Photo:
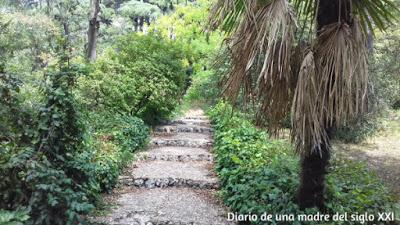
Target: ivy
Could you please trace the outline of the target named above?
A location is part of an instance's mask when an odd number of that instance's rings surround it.
[[[231,106],[225,103],[219,103],[208,113],[211,117],[214,129],[214,150],[217,173],[221,182],[221,195],[225,204],[229,206],[232,211],[241,214],[246,214],[250,213],[260,215],[265,212],[275,215],[284,214],[314,214],[319,211],[315,208],[304,211],[297,206],[295,198],[298,185],[299,170],[298,165],[299,160],[288,143],[269,139],[266,133],[256,128],[246,119],[244,115],[233,110]],[[364,164],[351,162],[351,161],[334,158],[331,163],[327,178],[326,209],[328,214],[360,213],[395,212],[399,210],[389,192],[372,172],[367,170]],[[356,224],[356,222],[347,221],[343,222],[336,221],[335,224]],[[279,221],[272,221],[266,224],[279,224]],[[265,224],[260,221],[256,221],[251,224]],[[292,224],[301,224],[298,220]],[[318,222],[306,224],[324,224]]]

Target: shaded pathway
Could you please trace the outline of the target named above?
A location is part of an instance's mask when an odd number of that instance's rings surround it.
[[[172,121],[164,126],[156,127],[148,151],[141,152],[136,155],[137,161],[130,165],[119,179],[119,188],[114,189],[114,193],[105,197],[106,201],[113,203],[115,207],[106,215],[93,219],[99,224],[122,225],[226,225],[234,224],[226,221],[227,211],[217,200],[215,196],[218,185],[218,181],[213,172],[213,157],[209,151],[212,144],[211,134],[212,130],[207,119],[201,110],[191,110],[183,118]]]

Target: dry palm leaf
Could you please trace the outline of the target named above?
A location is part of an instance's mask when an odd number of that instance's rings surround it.
[[[319,117],[319,110],[320,106],[318,100],[318,96],[320,92],[319,88],[320,86],[315,61],[314,54],[311,50],[306,56],[301,65],[297,85],[294,96],[292,107],[292,138],[296,147],[296,150],[301,154],[306,154],[311,153],[310,150],[318,149],[321,144],[325,142],[327,137],[325,130],[323,128],[323,123],[322,118]]]
[[[359,24],[356,20],[352,26],[345,23],[336,23],[325,27],[321,32],[318,38],[315,48],[315,53],[309,53],[305,58],[300,69],[295,95],[292,107],[292,126],[293,124],[292,136],[298,152],[307,154],[311,151],[319,150],[319,146],[327,145],[328,138],[325,128],[338,126],[349,118],[353,117],[364,111],[365,107],[363,104],[367,95],[368,80],[367,59],[364,35]]]
[[[253,89],[249,88],[245,88],[245,96],[256,96],[261,102],[261,113],[266,114],[270,121],[275,122],[269,124],[272,128],[276,128],[281,120],[286,117],[289,107],[290,97],[291,68],[290,68],[292,49],[294,38],[294,30],[296,26],[293,11],[287,0],[273,0],[267,1],[262,4],[256,0],[246,0],[243,8],[244,18],[240,22],[232,38],[229,42],[231,53],[232,67],[229,73],[228,79],[224,88],[224,92],[233,102],[245,84],[249,87],[250,72],[255,70],[258,75],[257,82],[257,88]],[[226,10],[232,3],[226,0],[227,4],[219,10]],[[264,58],[260,64],[255,63],[260,55]]]
[[[364,101],[367,96],[368,72],[365,37],[358,22],[356,21],[351,26],[345,23],[336,23],[325,27],[318,38],[316,48],[318,73],[320,77],[319,86],[320,92],[318,96],[323,107],[319,111],[320,118],[325,118],[324,124],[328,126],[339,125],[349,117],[353,117],[365,110]]]

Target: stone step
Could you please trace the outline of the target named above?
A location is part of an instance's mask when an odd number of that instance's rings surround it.
[[[184,132],[191,133],[212,133],[213,129],[209,127],[200,126],[190,125],[167,125],[165,126],[158,126],[154,128],[154,131],[157,133],[186,133]]]
[[[150,161],[154,160],[175,161],[180,161],[184,162],[191,161],[213,161],[212,155],[205,149],[199,148],[177,147],[160,147],[156,148],[150,149],[146,151],[137,153],[135,158],[139,161]]]
[[[199,140],[204,140],[211,141],[212,139],[211,135],[210,134],[202,133],[189,133],[186,132],[182,133],[159,133],[153,134],[153,137],[156,138],[165,138],[180,139],[184,140],[188,139],[196,141]]]
[[[167,125],[175,125],[182,124],[189,125],[206,126],[210,126],[210,122],[208,120],[204,120],[188,119],[176,119],[178,120],[174,120],[167,122],[166,126]]]
[[[152,147],[171,146],[193,147],[200,148],[208,148],[212,146],[212,141],[202,140],[196,140],[198,141],[190,140],[175,139],[157,138],[153,138],[150,143],[151,148]]]
[[[200,148],[208,148],[212,146],[213,142],[210,136],[208,135],[197,133],[179,133],[174,135],[156,136],[153,137],[150,142],[150,147],[171,146],[193,147]]]
[[[119,225],[210,225],[234,225],[237,223],[227,222],[227,209],[217,202],[214,196],[216,191],[210,190],[196,190],[184,188],[170,188],[166,189],[132,189],[125,193],[117,194],[112,198],[117,205],[106,215],[94,218],[90,218],[90,221],[96,224]]]
[[[154,188],[158,187],[162,188],[169,187],[188,187],[206,189],[214,189],[218,188],[218,180],[210,171],[212,167],[212,164],[205,162],[190,162],[164,161],[148,161],[144,162],[139,162],[126,169],[124,175],[119,177],[119,184],[127,186],[131,186],[149,188]]]
[[[199,180],[183,178],[175,178],[171,177],[165,178],[158,178],[144,177],[138,178],[127,176],[119,176],[118,186],[130,186],[138,188],[145,188],[150,189],[157,188],[180,187],[192,188],[197,189],[218,189],[219,187],[218,181],[216,179],[204,180]]]
[[[208,120],[208,117],[206,116],[185,116],[187,117],[183,117],[182,119],[191,120]]]

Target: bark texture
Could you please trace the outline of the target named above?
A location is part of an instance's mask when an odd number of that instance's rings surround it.
[[[90,61],[94,61],[96,58],[96,54],[97,36],[100,25],[100,21],[98,17],[98,15],[100,11],[100,0],[91,0],[91,13],[89,21],[88,39],[87,58]]]
[[[325,176],[327,172],[327,167],[329,163],[331,147],[329,143],[328,144],[321,146],[319,150],[314,149],[309,155],[305,155],[301,157],[301,161],[300,184],[298,192],[297,200],[299,205],[301,209],[307,208],[318,207],[321,211],[325,211],[324,203],[325,183]],[[331,134],[331,128],[328,128],[327,132]]]

